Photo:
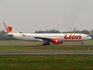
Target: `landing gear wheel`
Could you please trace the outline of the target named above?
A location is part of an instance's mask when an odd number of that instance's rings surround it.
[[[43,43],[43,45],[46,45],[46,43]]]
[[[50,43],[43,43],[43,45],[50,45]]]
[[[80,44],[83,45],[83,42]]]
[[[47,43],[47,45],[50,45],[50,43]]]

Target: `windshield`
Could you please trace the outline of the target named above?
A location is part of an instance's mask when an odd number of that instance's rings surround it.
[[[90,37],[88,34],[87,37]]]

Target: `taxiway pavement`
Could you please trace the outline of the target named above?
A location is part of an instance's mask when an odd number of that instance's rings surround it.
[[[0,55],[93,55],[93,51],[0,51]]]

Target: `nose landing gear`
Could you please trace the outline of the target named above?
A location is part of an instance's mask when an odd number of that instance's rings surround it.
[[[81,45],[83,45],[83,42],[81,42]]]

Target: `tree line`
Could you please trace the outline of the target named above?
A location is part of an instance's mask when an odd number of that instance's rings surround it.
[[[2,30],[1,32],[0,30],[0,40],[17,40],[13,38],[6,35],[6,32]]]
[[[78,33],[87,34],[91,36],[93,39],[93,29],[90,31],[86,30],[78,31],[80,30],[73,31],[69,31],[61,32],[58,30],[53,29],[51,30],[41,31],[37,31],[36,29],[35,33]]]
[[[90,31],[86,30],[79,31],[79,30],[74,31],[70,31],[60,32],[59,30],[51,29],[52,30],[39,31],[36,30],[34,33],[78,33],[87,34],[91,36],[93,39],[93,30]],[[18,40],[11,37],[5,35],[8,34],[6,32],[2,30],[1,32],[0,30],[0,40]],[[20,33],[22,33],[21,31]]]

